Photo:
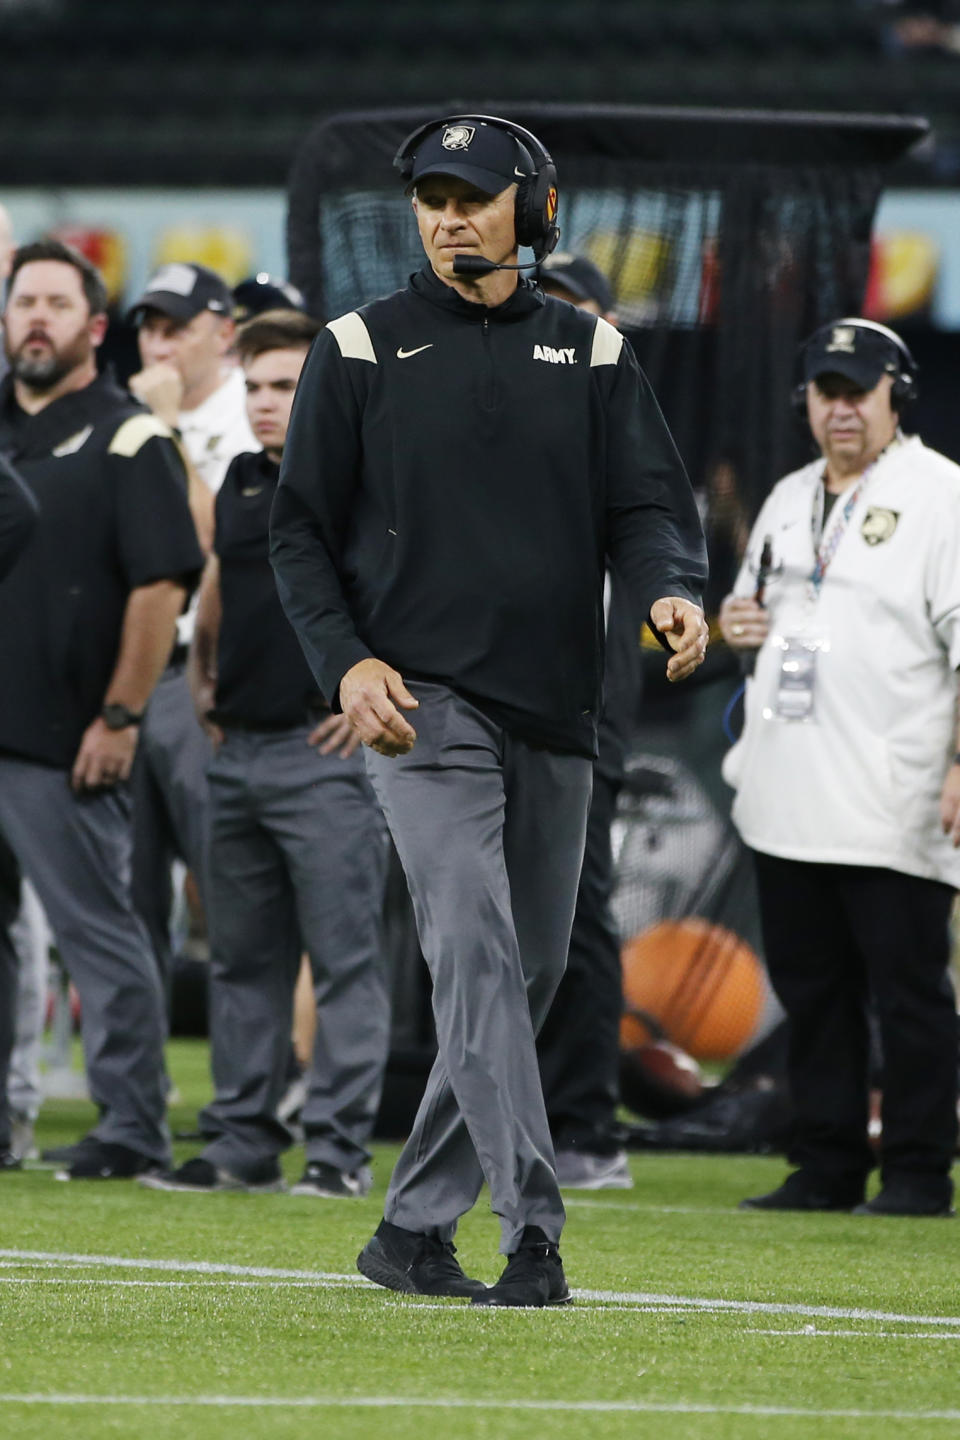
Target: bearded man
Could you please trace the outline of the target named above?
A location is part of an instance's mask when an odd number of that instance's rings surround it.
[[[185,471],[171,430],[96,368],[96,351],[107,329],[105,284],[84,256],[55,240],[23,246],[14,254],[3,321],[9,372],[0,388],[0,456],[12,463],[37,498],[40,519],[13,568],[0,585],[0,829],[40,897],[81,1000],[83,1039],[90,1093],[101,1114],[93,1132],[72,1150],[62,1179],[130,1178],[168,1161],[163,1060],[164,1018],[162,994],[145,929],[130,898],[131,807],[128,783],[142,712],[173,646],[176,620],[203,562],[187,500]]]

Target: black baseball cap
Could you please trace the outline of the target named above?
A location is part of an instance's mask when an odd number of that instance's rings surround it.
[[[855,317],[847,317],[822,326],[806,343],[802,355],[804,381],[808,382],[830,373],[842,375],[866,391],[872,390],[885,373],[895,377],[910,369],[903,344],[896,335],[885,326]]]
[[[200,264],[189,262],[171,262],[160,267],[150,278],[142,294],[128,312],[128,320],[135,324],[141,324],[144,310],[153,309],[176,320],[187,321],[206,310],[229,318],[233,313],[233,295],[228,285],[216,272]]]
[[[466,117],[442,125],[428,133],[417,148],[413,160],[408,189],[425,176],[433,174],[446,174],[458,177],[491,195],[500,194],[510,183],[518,183],[530,173],[530,159],[511,133],[478,117]]]
[[[580,300],[593,300],[604,313],[614,310],[614,297],[608,280],[601,270],[588,258],[561,251],[546,256],[539,266],[539,277],[541,284],[556,284]]]
[[[301,291],[289,281],[271,275],[267,272],[259,272],[238,283],[232,292],[234,316],[239,322],[269,310],[290,309],[306,313],[306,300]]]

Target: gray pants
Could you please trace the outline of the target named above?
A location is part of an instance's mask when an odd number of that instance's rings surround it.
[[[409,687],[421,704],[409,717],[419,736],[410,754],[390,759],[365,750],[368,769],[403,864],[413,902],[422,949],[431,972],[439,1053],[411,1134],[395,1167],[385,1203],[385,1219],[403,1228],[448,1240],[460,1217],[475,1203],[484,1179],[490,1184],[492,1210],[501,1218],[503,1252],[513,1252],[526,1224],[539,1226],[551,1240],[558,1240],[566,1217],[555,1178],[553,1151],[540,1082],[535,1041],[564,969],[572,925],[592,781],[589,759],[536,749],[511,736],[447,687],[413,682]]]
[[[387,850],[386,831],[358,754],[346,760],[336,755],[323,756],[307,744],[308,728],[272,733],[229,731],[209,769],[211,828],[209,906],[211,949],[211,1047],[216,1097],[200,1118],[203,1131],[217,1136],[202,1152],[209,1161],[241,1173],[253,1163],[276,1156],[292,1142],[289,1132],[274,1114],[283,1092],[290,1047],[293,996],[302,947],[310,954],[317,1008],[317,1032],[307,1098],[302,1111],[307,1157],[353,1172],[370,1157],[366,1147],[378,1106],[389,1040],[389,1001],[381,955],[380,928]]]
[[[133,896],[136,909],[146,924],[164,987],[170,987],[172,964],[170,925],[172,891],[170,870],[175,859],[183,860],[192,873],[205,906],[207,899],[207,853],[209,825],[206,773],[212,754],[209,739],[197,721],[183,664],[170,664],[153,692],[142,726],[133,776],[134,800]]]
[[[11,1056],[14,1047],[16,1022],[18,1011],[18,981],[19,961],[12,934],[12,926],[18,911],[20,891],[20,874],[14,854],[0,832],[0,1152],[9,1148],[11,1137],[7,1082]]]
[[[164,1164],[169,1157],[163,1064],[164,1024],[162,994],[146,931],[134,910],[130,894],[131,804],[127,786],[76,796],[71,790],[67,771],[8,757],[0,757],[0,826],[42,902],[62,958],[81,999],[83,1048],[91,1097],[101,1111],[93,1133],[105,1142],[122,1144]]]
[[[34,1121],[38,1115],[43,1097],[40,1066],[47,997],[50,937],[47,920],[33,886],[26,880],[22,886],[20,911],[12,929],[12,937],[19,961],[15,1042],[10,1062],[8,1081],[8,1101],[13,1117]]]

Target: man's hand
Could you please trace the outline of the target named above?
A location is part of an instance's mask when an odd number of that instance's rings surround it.
[[[947,772],[941,792],[940,808],[943,833],[949,836],[955,849],[960,847],[960,765],[952,764]]]
[[[110,730],[100,716],[85,730],[72,771],[71,782],[75,792],[109,786],[129,778],[137,745],[138,734],[137,727],[132,725],[120,730]]]
[[[418,708],[419,702],[408,692],[399,673],[383,662],[370,657],[354,665],[342,678],[339,689],[341,708],[357,732],[362,742],[383,755],[392,757],[409,752],[416,741],[416,732],[397,709],[412,710]]]
[[[751,597],[738,597],[729,594],[722,603],[719,614],[721,632],[727,644],[735,650],[758,650],[768,634],[769,618],[766,609]]]
[[[346,759],[353,755],[361,743],[360,737],[350,720],[345,714],[331,714],[323,719],[311,732],[307,740],[308,745],[316,747],[321,755],[338,753],[340,757]]]
[[[702,662],[705,656],[708,637],[708,629],[701,608],[684,598],[668,596],[657,600],[651,607],[650,617],[659,632],[663,634],[671,648],[676,652],[668,662],[666,672],[668,680],[677,681],[687,678]]]
[[[177,427],[183,396],[183,381],[178,370],[169,362],[161,362],[150,366],[131,376],[127,386],[133,394],[151,409],[156,416],[172,428]]]

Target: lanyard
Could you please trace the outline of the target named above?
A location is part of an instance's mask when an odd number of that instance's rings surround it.
[[[821,533],[819,544],[815,541],[815,561],[813,569],[808,579],[808,594],[811,600],[817,600],[825,576],[848,526],[851,516],[876,462],[872,463],[863,474],[848,496],[839,518],[830,528],[825,544]],[[821,492],[816,499],[822,515],[823,497]],[[817,519],[815,511],[813,522],[816,536]]]

